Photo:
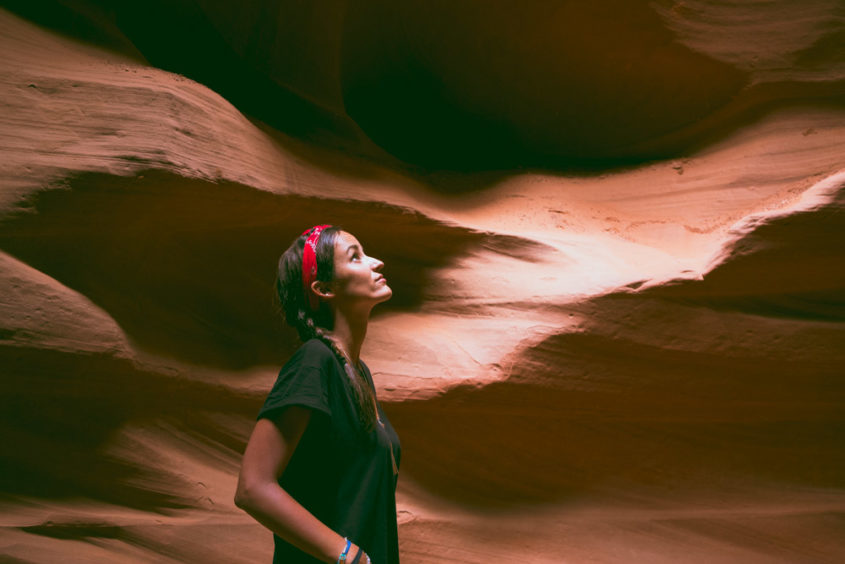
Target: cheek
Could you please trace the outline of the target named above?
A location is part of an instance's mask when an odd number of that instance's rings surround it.
[[[337,272],[338,276],[335,281],[337,291],[341,293],[350,294],[357,294],[369,291],[372,280],[371,272],[367,271],[351,269],[344,269],[343,271]]]
[[[372,276],[369,271],[364,273],[359,273],[356,277],[356,285],[362,288],[369,288],[372,284]]]

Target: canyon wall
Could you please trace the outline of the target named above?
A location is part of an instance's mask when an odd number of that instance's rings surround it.
[[[272,536],[232,504],[240,457],[258,409],[297,340],[272,301],[276,259],[293,238],[313,223],[341,224],[383,261],[395,297],[376,309],[363,354],[404,448],[399,486],[400,549],[406,562],[835,562],[845,560],[845,144],[845,8],[836,0],[749,2],[682,1],[522,2],[365,1],[262,2],[58,0],[5,2],[0,11],[0,400],[3,506],[0,553],[11,562],[253,562],[271,559]]]

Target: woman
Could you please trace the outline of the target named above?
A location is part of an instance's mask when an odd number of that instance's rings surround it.
[[[390,298],[393,293],[381,272],[384,263],[367,255],[355,237],[333,226],[321,225],[306,230],[280,258],[277,288],[287,322],[296,328],[303,344],[281,371],[261,410],[244,454],[235,503],[274,533],[274,563],[334,562],[388,564],[399,562],[395,494],[400,454],[398,437],[377,402],[370,372],[359,357],[372,307]]]

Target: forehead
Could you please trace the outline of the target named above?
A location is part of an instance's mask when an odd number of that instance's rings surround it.
[[[361,249],[361,245],[356,237],[349,233],[344,231],[340,231],[337,236],[335,240],[335,251],[338,252],[345,253],[350,246],[356,245]]]

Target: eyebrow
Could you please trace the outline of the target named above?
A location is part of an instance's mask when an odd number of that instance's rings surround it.
[[[349,254],[349,251],[354,249],[359,251],[359,252],[361,251],[360,247],[356,244],[351,244],[347,249],[347,254]]]

